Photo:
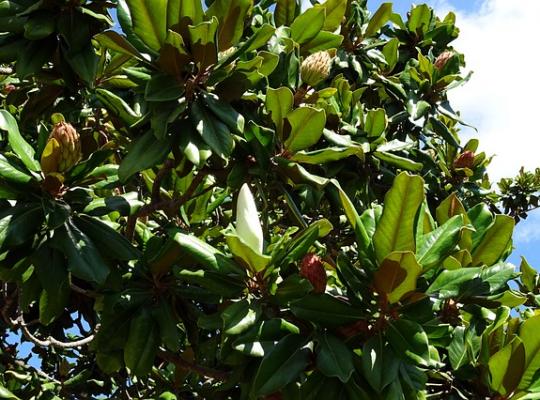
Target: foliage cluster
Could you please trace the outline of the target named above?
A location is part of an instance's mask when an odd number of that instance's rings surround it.
[[[461,143],[458,133],[463,120],[447,101],[447,91],[464,83],[464,56],[450,46],[459,33],[452,13],[441,19],[426,5],[413,6],[405,19],[385,3],[371,16],[364,0],[327,0],[302,11],[298,0],[106,0],[0,0],[0,57],[3,88],[0,115],[0,293],[0,399],[102,398],[219,399],[540,399],[540,290],[538,274],[524,260],[519,270],[504,261],[512,250],[513,224],[538,205],[539,174],[522,173],[514,180],[502,180],[500,194],[493,190],[485,170],[491,159],[478,150],[478,140]],[[33,345],[34,361],[20,358],[16,346],[7,344],[16,335]],[[110,11],[117,13],[122,32],[114,31]]]

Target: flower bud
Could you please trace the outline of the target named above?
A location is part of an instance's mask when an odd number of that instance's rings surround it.
[[[443,69],[449,60],[454,54],[453,52],[449,51],[445,51],[439,55],[436,59],[434,63],[435,68],[440,71]]]
[[[300,71],[301,73],[301,78],[303,82],[313,87],[324,80],[330,75],[330,71],[332,60],[332,58],[327,51],[321,51],[313,54],[304,59],[301,65]]]
[[[464,152],[454,161],[453,166],[455,168],[472,168],[474,164],[474,156],[475,158],[474,152],[468,150]]]
[[[236,230],[239,237],[254,251],[259,254],[262,254],[263,248],[263,234],[261,224],[258,215],[256,204],[248,185],[244,184],[240,191],[237,203],[236,222]]]
[[[44,173],[48,174],[57,172],[62,173],[66,171],[77,163],[81,158],[81,149],[80,136],[72,125],[63,121],[55,124],[41,157],[41,167]]]
[[[312,253],[307,253],[304,257],[301,262],[300,267],[300,275],[310,281],[314,289],[313,290],[314,293],[324,293],[326,289],[327,278],[323,263],[320,257]]]

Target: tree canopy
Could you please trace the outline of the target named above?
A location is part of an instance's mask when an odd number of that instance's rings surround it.
[[[364,0],[321,0],[303,11],[298,0],[80,0],[0,0],[0,77],[3,87],[0,100],[0,399],[133,399],[540,399],[540,285],[538,273],[524,259],[519,269],[507,262],[515,223],[539,205],[540,171],[502,180],[497,191],[486,173],[491,157],[478,150],[479,140],[461,141],[458,130],[467,123],[448,101],[447,92],[467,82],[464,56],[451,46],[459,33],[453,12],[441,18],[427,5],[413,6],[405,17],[395,13],[387,2],[371,15]],[[22,357],[18,345],[33,344],[31,356]]]

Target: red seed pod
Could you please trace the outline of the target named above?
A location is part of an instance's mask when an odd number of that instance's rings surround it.
[[[472,168],[474,163],[474,159],[475,155],[474,152],[468,150],[464,152],[454,161],[453,166],[455,168]]]
[[[301,262],[300,267],[300,275],[310,281],[314,289],[313,290],[314,293],[324,293],[326,288],[327,278],[323,263],[320,257],[313,253],[309,253],[304,256]]]

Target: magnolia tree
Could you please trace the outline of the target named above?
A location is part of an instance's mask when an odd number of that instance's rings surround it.
[[[370,15],[365,0],[326,0],[302,11],[298,0],[106,0],[1,0],[0,60],[2,67],[0,185],[0,399],[150,398],[177,399],[540,399],[540,294],[538,273],[524,260],[519,269],[504,261],[511,251],[513,225],[538,205],[539,173],[521,172],[517,178],[502,180],[499,192],[492,187],[485,172],[491,158],[478,151],[478,140],[459,141],[459,126],[465,123],[447,101],[447,91],[465,82],[463,55],[449,45],[459,35],[452,12],[441,20],[427,5],[413,6],[406,17],[394,13],[389,2]],[[113,25],[110,15],[117,14],[121,29]]]

